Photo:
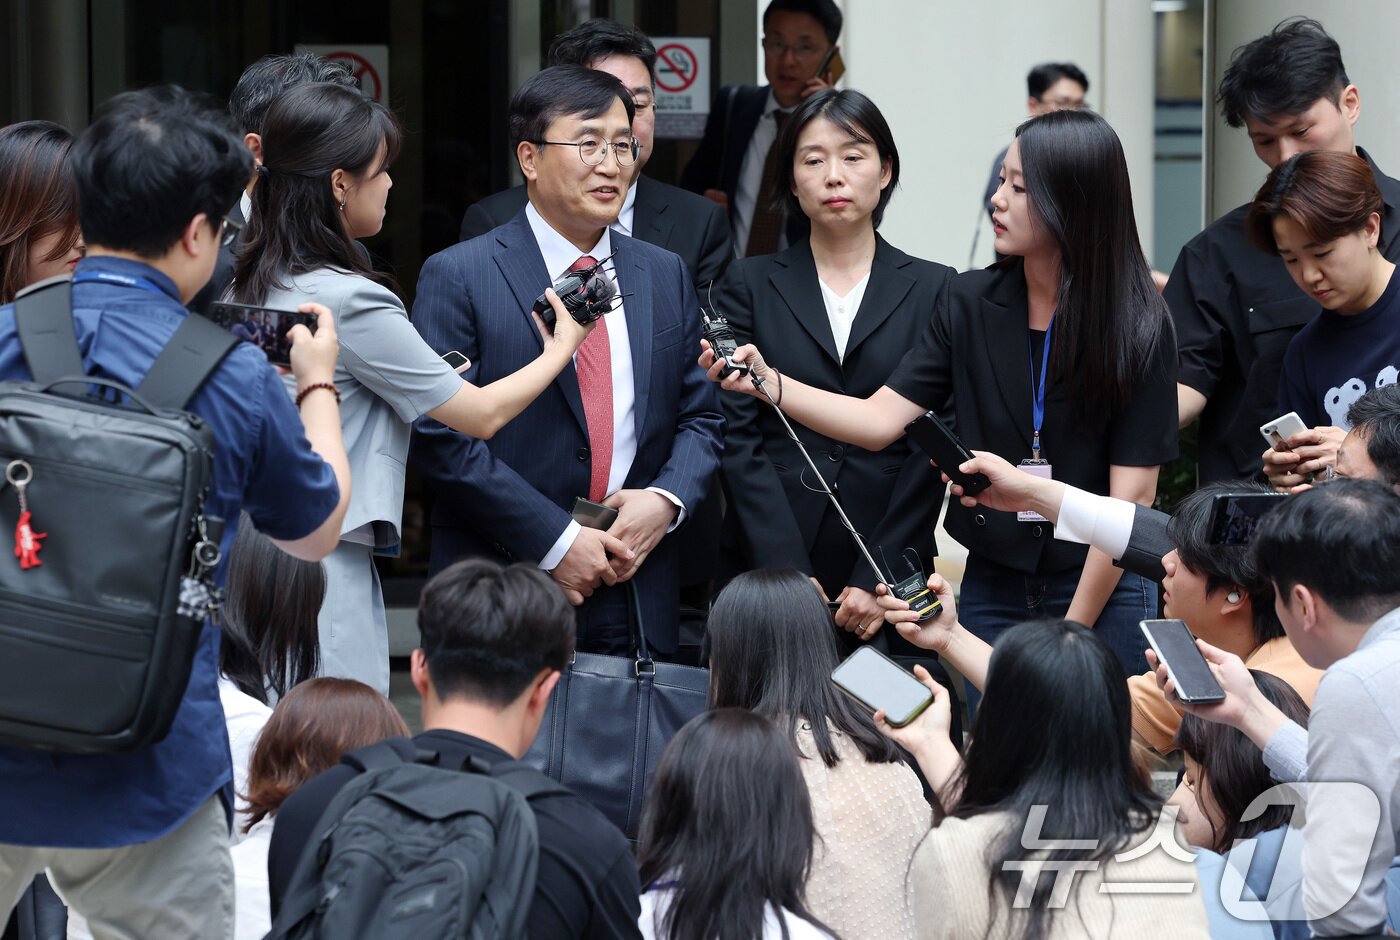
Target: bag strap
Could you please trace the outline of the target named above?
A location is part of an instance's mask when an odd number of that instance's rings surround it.
[[[72,316],[72,281],[65,277],[40,284],[16,297],[14,309],[17,333],[24,357],[35,382],[47,386],[62,378],[85,375],[86,371],[78,344]]]
[[[490,770],[490,776],[501,781],[523,795],[528,801],[547,796],[573,795],[573,792],[535,768],[521,761],[511,761],[494,766]]]
[[[623,586],[627,595],[629,610],[629,620],[633,629],[634,649],[639,666],[642,662],[653,664],[654,660],[645,633],[639,598],[636,591],[634,582],[630,580]]]
[[[184,409],[205,382],[239,341],[232,333],[200,315],[192,313],[186,316],[159,355],[136,390],[146,401],[159,408]]]

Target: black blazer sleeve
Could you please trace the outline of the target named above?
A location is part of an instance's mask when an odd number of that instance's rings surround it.
[[[705,200],[708,204],[702,220],[703,230],[701,241],[700,256],[691,272],[699,295],[703,301],[711,283],[717,285],[730,262],[734,257],[730,228],[727,216],[718,204]]]
[[[725,443],[721,469],[729,502],[726,523],[739,529],[751,567],[793,567],[811,576],[813,569],[798,522],[776,471],[765,450],[759,419],[760,410],[771,407],[768,403],[743,393],[720,391],[721,405],[726,422]],[[761,276],[766,268],[757,258],[754,262],[735,261],[715,289],[715,306],[729,321],[741,346],[753,337],[755,292],[748,278]]]
[[[719,89],[713,100],[700,144],[681,174],[680,186],[697,194],[703,194],[706,189],[723,189],[721,176],[723,167],[725,142],[725,131],[736,88],[727,86]]]
[[[1125,570],[1138,574],[1154,582],[1159,582],[1166,576],[1160,559],[1174,548],[1167,535],[1168,515],[1157,510],[1139,505],[1136,509],[1130,538],[1122,558],[1115,562]]]

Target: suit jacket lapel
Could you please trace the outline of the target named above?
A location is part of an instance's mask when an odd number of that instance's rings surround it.
[[[531,313],[535,300],[550,283],[550,277],[523,208],[511,221],[495,230],[498,248],[494,255],[497,265],[515,298],[518,314],[524,318],[530,335],[542,351],[543,343]],[[580,427],[586,433],[586,424],[575,366],[571,361],[554,381],[563,394]]]
[[[626,319],[634,380],[634,424],[638,442],[642,441],[648,403],[652,362],[652,342],[654,329],[653,290],[650,272],[639,262],[630,239],[615,232],[612,237],[620,289],[627,295],[623,302],[623,308]]]
[[[674,227],[674,220],[667,211],[670,207],[659,187],[645,176],[640,176],[637,182],[637,192],[633,207],[633,237],[670,250],[670,237]]]
[[[839,366],[840,362],[819,284],[816,270],[809,243],[803,242],[774,256],[776,269],[769,279],[798,322],[812,337],[831,360]]]
[[[987,295],[980,299],[981,315],[980,328],[998,389],[1019,430],[1025,444],[1027,457],[1031,456],[1032,432],[1032,397],[1028,335],[1028,311],[1024,278],[1018,261],[1004,271]]]
[[[877,330],[903,301],[916,282],[903,269],[912,264],[912,259],[877,236],[877,247],[865,293],[851,327],[844,358],[848,362],[860,344]]]

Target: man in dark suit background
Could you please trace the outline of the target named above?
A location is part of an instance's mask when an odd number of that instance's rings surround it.
[[[771,254],[804,238],[809,230],[805,216],[776,208],[773,186],[776,170],[770,157],[780,126],[798,103],[820,89],[832,86],[817,72],[837,42],[844,17],[832,0],[771,0],[763,15],[765,86],[728,86],[721,88],[712,105],[702,141],[683,172],[681,186],[712,199],[728,211],[737,257]]]
[[[263,56],[244,71],[230,96],[229,111],[237,132],[254,158],[255,167],[261,166],[261,139],[264,117],[273,100],[288,88],[307,83],[331,83],[359,89],[359,84],[345,65],[308,53]],[[207,315],[209,305],[222,296],[234,278],[234,253],[237,243],[235,239],[221,245],[213,274],[209,282],[187,305],[188,310]],[[251,210],[251,198],[258,176],[255,171],[238,203],[228,211],[228,218],[241,229]]]
[[[630,648],[627,590],[633,589],[649,640],[664,654],[677,647],[677,540],[666,537],[697,504],[718,468],[722,425],[716,393],[694,361],[700,333],[699,303],[684,264],[675,254],[610,230],[625,197],[632,151],[633,95],[616,77],[601,71],[563,65],[549,68],[528,79],[512,99],[509,124],[530,202],[502,227],[436,254],[423,266],[413,322],[437,351],[459,350],[473,362],[465,377],[485,385],[526,365],[543,346],[530,311],[536,296],[575,264],[614,255],[611,267],[624,301],[601,321],[557,380],[489,443],[466,437],[426,419],[418,423],[412,457],[435,494],[430,568],[435,572],[465,556],[532,561],[550,573],[577,606],[579,649],[620,653]],[[582,527],[570,517],[577,496],[617,507],[619,516],[606,531]]]
[[[654,72],[657,55],[655,46],[644,33],[604,18],[594,18],[556,37],[548,52],[549,66],[572,65],[601,70],[615,76],[632,92],[636,111],[632,130],[642,149],[631,171],[633,182],[612,229],[677,253],[685,261],[697,291],[703,297],[710,283],[717,280],[733,255],[728,223],[722,209],[688,191],[640,174],[653,150],[655,122]],[[461,226],[461,241],[471,239],[511,220],[528,201],[524,184],[479,200],[467,210]]]

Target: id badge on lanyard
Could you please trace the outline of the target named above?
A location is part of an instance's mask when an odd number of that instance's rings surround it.
[[[1045,335],[1040,376],[1037,384],[1034,368],[1034,358],[1028,336],[1028,357],[1031,376],[1033,419],[1032,458],[1021,461],[1018,469],[1031,475],[1047,479],[1053,479],[1053,466],[1041,457],[1041,441],[1040,434],[1043,424],[1046,395],[1046,385],[1054,317],[1052,316]],[[1049,522],[1044,516],[1034,511],[1019,511],[1016,516],[1019,522]]]

